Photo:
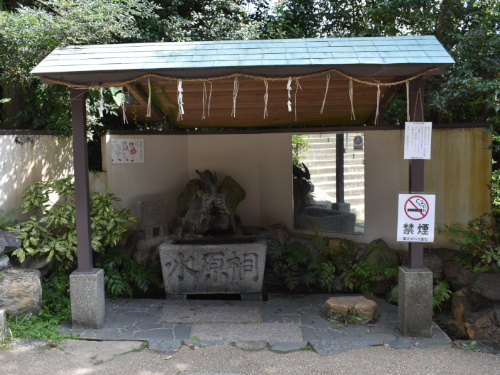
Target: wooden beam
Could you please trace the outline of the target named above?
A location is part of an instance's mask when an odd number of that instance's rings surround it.
[[[86,102],[87,90],[84,90],[72,88],[70,93],[72,117],[73,137],[73,143],[75,186],[76,221],[77,243],[78,272],[90,272],[93,268],[93,261],[91,235],[90,216],[90,200],[88,176],[88,157],[87,144],[86,121]]]
[[[423,94],[423,83],[421,78],[410,81],[410,97],[408,98],[410,105],[410,119],[414,122],[420,122],[424,121]],[[409,184],[410,193],[424,193],[424,159],[410,159]],[[410,268],[415,269],[420,269],[424,268],[424,264],[423,243],[410,242],[409,245],[410,258],[409,263]]]

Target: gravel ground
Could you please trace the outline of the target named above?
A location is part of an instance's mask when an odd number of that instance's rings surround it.
[[[500,356],[454,348],[438,349],[396,349],[388,347],[377,346],[348,351],[334,356],[321,356],[312,351],[300,351],[282,354],[267,350],[247,351],[229,345],[211,346],[199,348],[183,346],[173,354],[158,353],[147,349],[142,350],[120,347],[114,342],[106,342],[99,344],[108,349],[109,355],[102,355],[105,351],[96,346],[97,353],[93,353],[91,348],[82,345],[75,348],[74,343],[70,345],[43,349],[39,347],[17,348],[0,350],[0,374],[18,374],[27,375],[34,374],[67,375],[122,374],[149,375],[180,374],[187,375],[242,374],[246,375],[269,374],[317,375],[332,374],[338,375],[347,374],[392,374],[433,375],[438,374],[469,375],[473,374],[490,375],[500,375]]]

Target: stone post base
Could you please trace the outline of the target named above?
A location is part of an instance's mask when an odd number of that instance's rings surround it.
[[[95,268],[90,272],[74,271],[70,276],[70,290],[73,327],[78,328],[99,329],[103,326],[105,314],[104,276],[104,270]]]
[[[5,310],[1,309],[0,310],[0,342],[4,340],[5,339],[6,325],[6,315]]]
[[[416,337],[432,337],[432,320],[433,276],[432,271],[425,269],[411,269],[404,267],[399,267],[399,283],[398,294],[399,298],[398,307],[398,315],[399,327],[405,336]]]
[[[349,203],[332,203],[332,209],[337,211],[350,213],[351,208],[351,204]]]

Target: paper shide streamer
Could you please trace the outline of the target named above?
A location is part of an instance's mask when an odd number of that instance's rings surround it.
[[[179,107],[178,114],[178,120],[183,120],[184,111],[183,92],[182,84],[182,80],[179,80],[178,83],[177,91],[178,107]]]

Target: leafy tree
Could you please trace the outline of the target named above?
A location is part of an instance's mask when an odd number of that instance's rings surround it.
[[[41,0],[36,2],[37,6],[20,6],[12,11],[0,12],[0,60],[1,72],[0,81],[3,91],[3,96],[12,98],[12,107],[8,104],[4,104],[2,126],[20,128],[40,128],[58,131],[63,134],[69,133],[71,128],[69,106],[68,89],[64,87],[41,85],[40,80],[31,76],[30,71],[47,55],[56,47],[71,45],[113,43],[125,39],[141,38],[141,33],[136,20],[140,18],[145,19],[157,17],[155,12],[159,7],[150,0]]]
[[[435,35],[457,62],[444,76],[433,77],[426,82],[426,118],[436,122],[478,122],[489,121],[494,125],[500,125],[499,115],[500,105],[500,66],[499,62],[500,50],[500,9],[497,0],[391,0],[385,1],[369,0],[283,0],[276,6],[274,14],[268,14],[267,35],[271,37],[322,37],[422,35]],[[401,92],[387,113],[386,123],[399,125],[405,121],[405,93]]]
[[[167,0],[156,0],[155,2],[161,6],[158,19],[145,20],[141,24],[144,30],[143,39],[150,41],[192,41],[258,39],[261,19],[257,16],[252,17],[248,11],[250,5],[256,3],[261,7],[266,7],[267,1],[257,0],[197,0],[189,1]]]

